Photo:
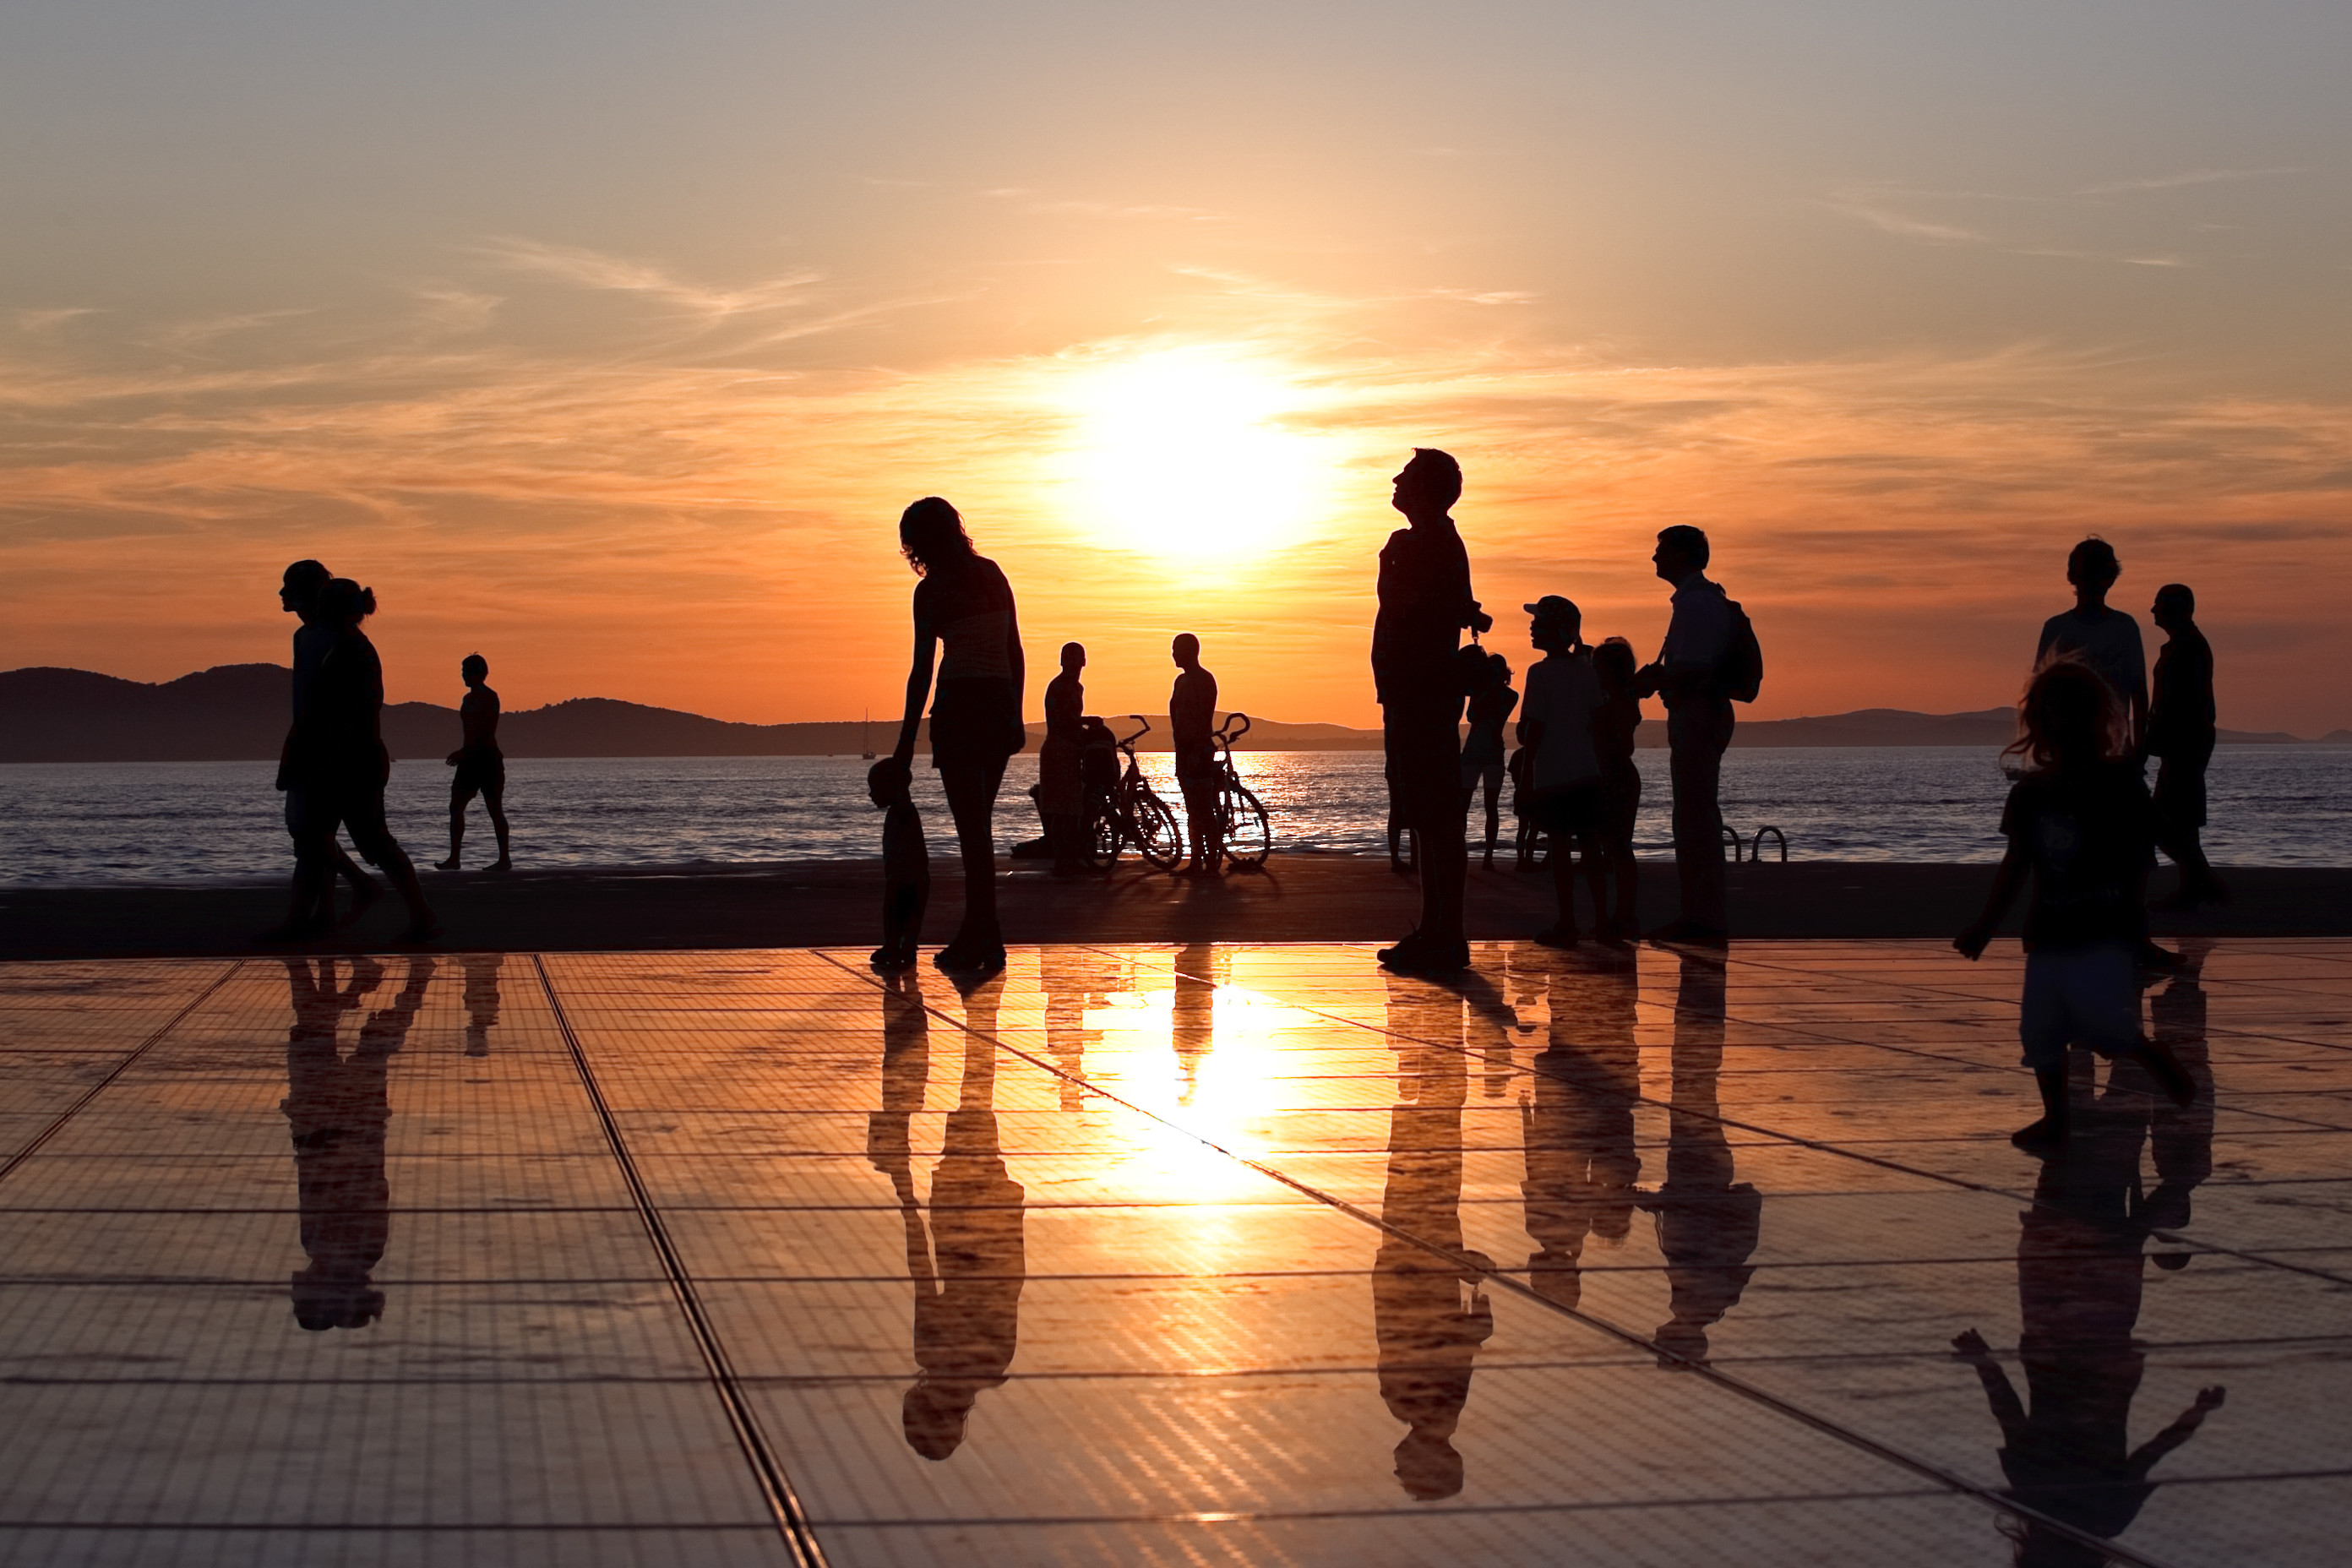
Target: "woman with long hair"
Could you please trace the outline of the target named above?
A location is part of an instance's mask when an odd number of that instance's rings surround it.
[[[956,827],[964,871],[964,914],[954,938],[933,960],[941,970],[982,974],[1003,966],[1005,958],[996,901],[992,810],[1008,760],[1026,744],[1022,706],[1025,670],[1013,591],[997,563],[977,552],[956,510],[943,499],[929,496],[908,506],[899,522],[900,550],[919,579],[913,596],[914,647],[902,726],[891,762],[909,773],[926,700],[931,700],[929,747]]]
[[[373,592],[349,578],[334,578],[319,592],[319,611],[335,637],[312,680],[289,744],[289,768],[313,805],[298,837],[298,885],[315,900],[333,877],[333,846],[338,826],[348,827],[353,845],[366,860],[383,869],[405,904],[411,921],[402,940],[420,943],[437,934],[438,927],[412,864],[387,827],[384,799],[391,762],[380,733],[383,688],[381,660],[360,624],[377,608]]]

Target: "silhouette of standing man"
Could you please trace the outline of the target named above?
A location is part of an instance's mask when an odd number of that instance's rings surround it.
[[[1193,633],[1178,634],[1171,643],[1171,656],[1181,672],[1173,684],[1170,703],[1175,772],[1186,808],[1191,860],[1178,874],[1214,877],[1223,855],[1217,805],[1218,780],[1213,737],[1218,691],[1215,677],[1200,663],[1200,644]]]
[[[2207,817],[2205,773],[2217,742],[2213,655],[2209,642],[2195,623],[2193,590],[2182,584],[2168,584],[2157,591],[2151,618],[2168,637],[2156,661],[2144,750],[2160,760],[2153,797],[2158,821],[2158,846],[2173,860],[2181,876],[2178,891],[2158,907],[2178,910],[2226,901],[2226,892],[2203,851],[2200,835]]]
[[[504,757],[495,738],[501,710],[498,692],[487,686],[488,661],[477,652],[461,660],[461,677],[468,689],[458,710],[463,729],[461,747],[448,755],[446,764],[454,768],[450,799],[450,853],[436,868],[452,871],[460,868],[467,807],[475,795],[481,795],[496,837],[499,854],[490,868],[499,872],[511,869],[509,822],[503,810]]]
[[[1395,970],[1454,971],[1467,967],[1469,958],[1463,913],[1467,857],[1460,785],[1459,725],[1465,692],[1457,650],[1463,627],[1483,633],[1494,624],[1473,595],[1466,551],[1449,511],[1462,493],[1462,473],[1454,458],[1435,448],[1415,448],[1414,456],[1393,479],[1392,506],[1409,523],[1391,534],[1380,554],[1377,614],[1371,652],[1377,698],[1382,706],[1385,768],[1393,817],[1416,838],[1422,898],[1422,917],[1416,931],[1377,954],[1381,964]]]
[[[1723,588],[1703,575],[1712,552],[1706,533],[1696,526],[1675,525],[1660,531],[1653,559],[1657,577],[1674,585],[1670,626],[1658,659],[1637,676],[1636,695],[1661,694],[1668,711],[1673,827],[1681,902],[1680,917],[1652,935],[1660,940],[1710,943],[1723,942],[1727,931],[1719,792],[1721,760],[1735,728],[1730,695],[1724,689],[1721,672],[1732,650],[1735,617]]]

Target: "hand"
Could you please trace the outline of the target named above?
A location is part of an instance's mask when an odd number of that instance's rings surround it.
[[[2224,1403],[2226,1392],[2225,1386],[2212,1385],[2200,1389],[2196,1396],[2195,1408],[2202,1413],[2220,1407]]]
[[[1977,1330],[1970,1328],[1957,1335],[1952,1342],[1955,1352],[1964,1359],[1974,1360],[1989,1357],[1990,1352],[1987,1342]]]
[[[1952,946],[1969,961],[1977,961],[1988,945],[1991,936],[1991,928],[1984,922],[1980,921],[1971,925],[1953,939]]]
[[[1491,630],[1495,623],[1493,617],[1483,611],[1474,603],[1468,625],[1475,634],[1483,634]]]
[[[458,764],[462,754],[462,751],[449,752],[445,761],[445,765],[454,766]]]
[[[1638,670],[1634,676],[1632,690],[1638,699],[1656,696],[1662,689],[1664,679],[1664,670],[1661,665],[1654,663]]]

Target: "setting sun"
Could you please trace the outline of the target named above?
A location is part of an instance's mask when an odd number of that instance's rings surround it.
[[[1061,463],[1066,512],[1090,540],[1160,555],[1258,555],[1294,542],[1330,493],[1328,438],[1286,430],[1279,421],[1300,404],[1296,389],[1278,373],[1213,349],[1171,350],[1086,371],[1061,399],[1076,418]]]

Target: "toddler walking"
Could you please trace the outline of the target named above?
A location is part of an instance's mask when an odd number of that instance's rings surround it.
[[[2031,1152],[2049,1152],[2064,1146],[2069,1131],[2066,1051],[2073,1044],[2138,1060],[2176,1105],[2194,1099],[2194,1083],[2168,1049],[2142,1035],[2139,1021],[2139,952],[2147,937],[2142,889],[2157,830],[2152,805],[2126,739],[2124,711],[2112,688],[2084,663],[2062,656],[2036,670],[2021,702],[2021,736],[2009,751],[2025,763],[2008,797],[2000,828],[2010,843],[1982,914],[1953,942],[1971,961],[1981,955],[1997,924],[2031,878],[2033,891],[2023,931],[2027,958],[2020,1025],[2025,1061],[2035,1071],[2042,1117],[2012,1135],[2011,1142]]]
[[[868,771],[868,789],[875,806],[886,812],[883,837],[885,890],[883,910],[884,942],[870,958],[871,966],[878,972],[890,973],[909,968],[918,963],[920,931],[930,886],[927,847],[919,815],[910,800],[911,772],[907,763],[892,756],[879,761]]]

